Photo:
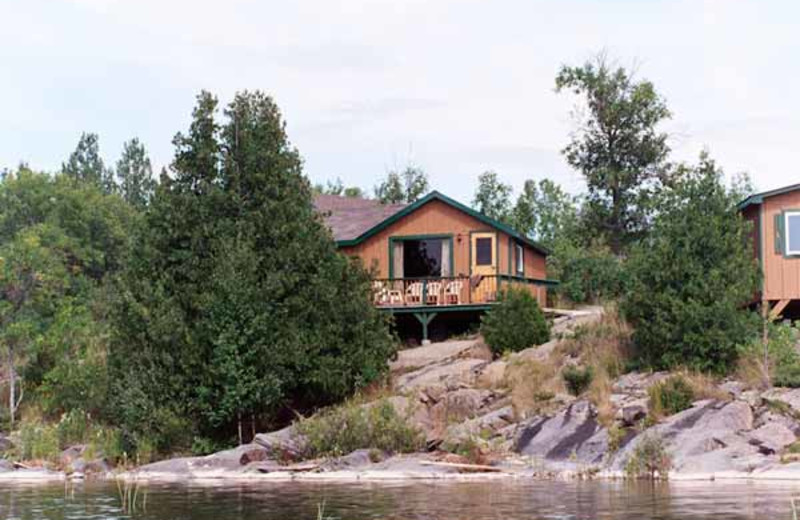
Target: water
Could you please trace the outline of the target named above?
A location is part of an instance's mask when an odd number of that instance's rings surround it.
[[[800,484],[705,482],[701,483],[633,484],[618,482],[494,482],[477,483],[327,484],[290,483],[205,486],[193,485],[152,485],[140,488],[137,511],[130,515],[122,512],[120,494],[115,484],[101,483],[42,485],[0,484],[0,520],[86,520],[91,519],[196,520],[317,520],[319,506],[324,504],[324,517],[345,520],[385,519],[390,520],[543,520],[547,519],[664,520],[719,519],[792,520],[790,497],[800,495]]]

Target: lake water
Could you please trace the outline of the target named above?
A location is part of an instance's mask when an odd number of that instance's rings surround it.
[[[139,487],[136,511],[128,515],[122,510],[120,493],[115,484],[99,483],[47,485],[0,484],[0,520],[73,520],[104,519],[186,520],[317,520],[319,507],[324,506],[324,518],[347,520],[385,519],[398,520],[528,520],[563,519],[650,520],[723,519],[792,520],[790,497],[800,495],[800,484],[707,482],[699,483],[634,484],[619,482],[490,482],[455,483],[351,484],[266,483],[216,486],[182,485],[152,485]]]

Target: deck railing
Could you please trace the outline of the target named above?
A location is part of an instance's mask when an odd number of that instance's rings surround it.
[[[496,302],[499,289],[511,286],[533,287],[531,279],[506,275],[474,275],[472,276],[459,276],[415,278],[374,279],[373,284],[374,303],[381,307],[406,307],[486,304]]]

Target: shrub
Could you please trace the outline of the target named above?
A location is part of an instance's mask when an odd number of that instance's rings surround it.
[[[550,327],[543,313],[534,297],[527,291],[520,289],[508,289],[500,293],[499,303],[482,317],[481,331],[487,344],[495,355],[501,355],[507,352],[514,352],[547,342],[550,336]]]
[[[15,442],[15,455],[22,460],[33,460],[54,462],[57,461],[61,451],[59,443],[58,429],[56,425],[49,425],[37,420],[27,420],[20,424],[17,442]]]
[[[316,415],[298,422],[298,432],[306,436],[308,443],[308,455],[312,457],[323,456],[340,456],[361,449],[374,449],[394,453],[405,453],[417,451],[424,447],[424,437],[419,429],[409,423],[409,418],[399,415],[390,401],[384,399],[374,403],[362,405],[352,402],[320,412]]]
[[[767,365],[765,367],[765,355],[762,337],[755,338],[742,348],[738,362],[736,374],[737,378],[755,388],[767,388],[771,384],[777,386],[796,388],[800,387],[800,355],[797,350],[799,333],[797,327],[787,323],[773,323],[769,325],[766,358]]]
[[[652,385],[648,390],[650,401],[650,408],[651,414],[655,417],[669,416],[687,409],[691,407],[695,397],[693,388],[683,376],[678,375],[669,378],[661,382]]]
[[[626,477],[634,479],[647,479],[654,480],[657,478],[664,479],[668,479],[668,473],[671,468],[671,459],[661,438],[655,435],[643,434],[645,435],[638,444],[626,462],[625,469]]]
[[[562,376],[567,388],[572,395],[578,396],[584,393],[589,387],[593,379],[593,370],[591,366],[581,368],[571,365],[564,368],[562,372]]]
[[[662,195],[650,235],[633,249],[628,259],[626,268],[631,280],[622,302],[622,312],[634,328],[634,342],[642,362],[652,367],[670,369],[676,366],[684,366],[705,372],[725,373],[735,363],[740,344],[753,336],[757,328],[757,317],[742,306],[754,295],[758,287],[759,270],[753,256],[747,225],[736,210],[736,194],[722,185],[722,173],[705,155],[697,168],[682,168],[673,187]]]
[[[578,247],[571,245],[555,248],[552,258],[553,276],[558,278],[560,283],[557,289],[558,295],[574,303],[586,303],[607,301],[616,298],[624,292],[625,278],[622,261],[607,247],[601,244],[593,244],[588,247]]]

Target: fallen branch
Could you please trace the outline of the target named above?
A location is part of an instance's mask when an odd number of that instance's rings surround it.
[[[424,466],[430,466],[456,469],[468,471],[487,472],[502,472],[504,469],[493,466],[473,464],[429,461],[421,461],[420,464]]]

